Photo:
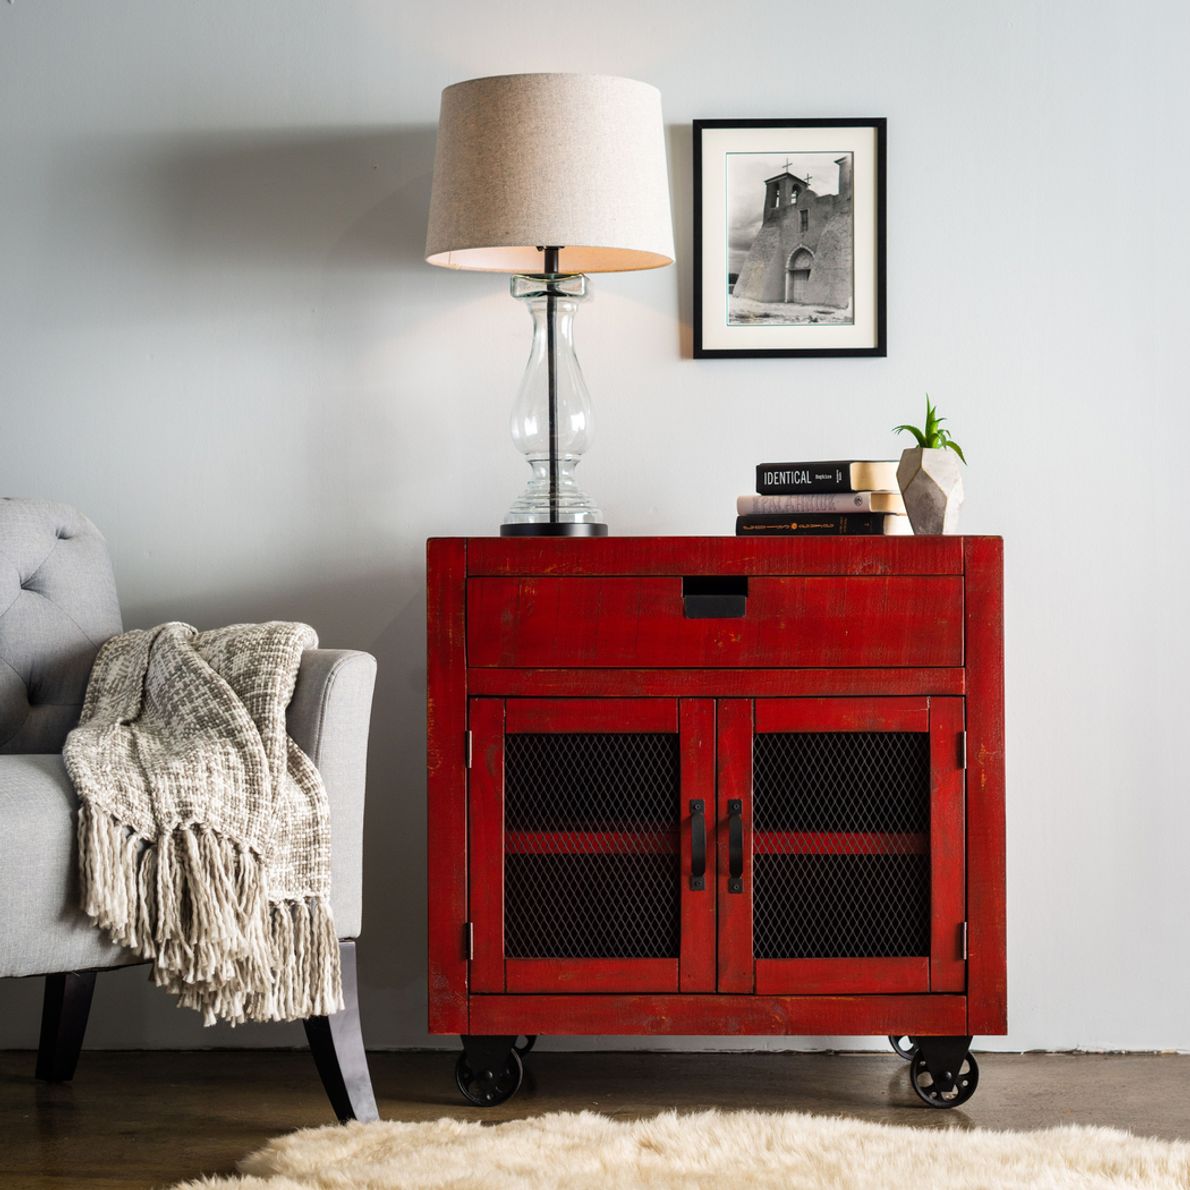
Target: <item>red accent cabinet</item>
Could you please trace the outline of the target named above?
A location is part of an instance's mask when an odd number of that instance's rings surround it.
[[[456,1078],[472,1103],[498,1103],[519,1086],[523,1038],[543,1034],[888,1035],[912,1064],[913,1089],[931,1106],[953,1106],[971,1095],[979,1073],[967,1048],[972,1036],[1006,1031],[1002,617],[1002,542],[994,537],[774,538],[434,539],[428,543],[429,1031],[464,1037]]]

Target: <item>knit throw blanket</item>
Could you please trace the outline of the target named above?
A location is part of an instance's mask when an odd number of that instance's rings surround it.
[[[63,757],[81,802],[78,828],[83,909],[112,939],[153,962],[152,980],[204,1015],[204,1023],[287,1020],[330,1014],[342,1008],[338,943],[330,909],[330,841],[328,800],[317,769],[286,733],[286,716],[303,650],[317,646],[316,634],[307,625],[277,622],[200,632],[180,622],[125,633],[108,640],[96,657],[79,726],[67,738]]]

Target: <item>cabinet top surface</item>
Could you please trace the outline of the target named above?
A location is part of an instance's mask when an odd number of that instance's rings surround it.
[[[505,537],[494,535],[463,536],[451,535],[429,537],[426,542],[458,541],[496,545],[512,550],[543,546],[563,550],[599,550],[631,545],[662,543],[689,546],[709,546],[745,542],[750,546],[777,550],[814,543],[838,547],[860,548],[902,547],[907,543],[917,546],[924,544],[941,546],[972,541],[1003,541],[1001,535],[946,535],[894,536],[863,535],[851,536],[822,535],[801,537],[780,536],[758,537],[741,537],[729,534],[715,535],[610,535],[602,537]]]
[[[763,575],[888,575],[963,574],[1000,565],[1003,539],[989,536],[841,537],[837,536],[748,538],[732,536],[564,538],[508,538],[496,537],[430,538],[426,546],[431,559],[454,555],[467,576],[504,575]]]

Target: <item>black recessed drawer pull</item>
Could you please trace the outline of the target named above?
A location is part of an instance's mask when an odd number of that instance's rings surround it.
[[[746,576],[687,576],[682,579],[683,607],[685,618],[740,618],[746,614],[748,590],[748,580]]]

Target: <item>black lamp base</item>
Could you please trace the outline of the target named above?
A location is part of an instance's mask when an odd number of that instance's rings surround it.
[[[501,524],[500,536],[515,537],[604,537],[608,535],[608,527],[606,523],[583,522],[533,522]]]

